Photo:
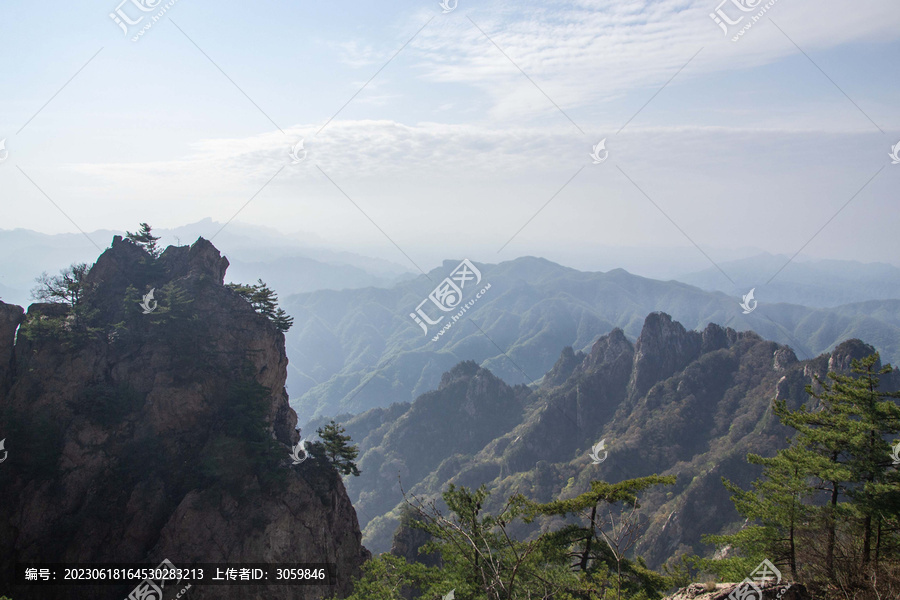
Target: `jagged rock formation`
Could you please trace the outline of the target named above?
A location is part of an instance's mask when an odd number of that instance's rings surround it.
[[[0,303],[0,437],[5,437],[9,459],[0,466],[0,495],[4,499],[0,525],[0,593],[6,593],[14,562],[145,562],[155,566],[166,557],[178,567],[198,562],[336,563],[338,587],[301,586],[262,588],[193,586],[191,599],[308,599],[348,592],[351,578],[369,554],[361,545],[357,518],[340,479],[328,466],[313,459],[291,467],[290,446],[298,440],[295,415],[284,389],[287,366],[283,334],[222,282],[229,262],[202,237],[190,247],[170,247],[156,260],[136,245],[117,236],[86,276],[84,299],[76,311],[64,305],[33,304],[23,318],[21,308]],[[50,600],[126,596],[129,588],[42,588],[39,594],[20,589],[11,594],[16,600]],[[158,307],[145,315],[137,304],[152,287]]]
[[[843,342],[831,354],[800,362],[790,348],[762,339],[759,335],[710,324],[701,331],[689,331],[665,313],[652,313],[633,344],[618,327],[595,341],[587,355],[567,347],[536,389],[508,386],[482,367],[459,365],[444,376],[440,389],[420,396],[415,402],[367,412],[344,421],[348,430],[360,443],[362,476],[347,489],[360,511],[366,543],[376,551],[387,551],[401,515],[398,473],[406,490],[424,498],[437,498],[449,482],[474,488],[486,483],[492,493],[487,509],[496,510],[501,501],[518,491],[539,502],[572,497],[588,489],[590,480],[619,481],[658,473],[678,476],[675,486],[652,489],[643,495],[644,529],[637,551],[658,568],[675,554],[711,552],[700,540],[700,533],[717,533],[739,525],[739,517],[721,480],[723,476],[746,488],[759,474],[759,467],[746,462],[747,453],[773,455],[792,431],[780,425],[771,412],[772,398],[784,399],[794,408],[809,399],[804,389],[833,368],[845,372],[853,358],[862,358],[875,350],[857,339]],[[603,438],[610,457],[600,464],[592,464],[587,452]],[[900,373],[896,370],[881,379],[886,389],[900,389]],[[400,555],[409,556],[406,533],[393,543]],[[498,399],[514,397],[518,400],[502,403]],[[527,537],[529,529],[516,532]]]
[[[454,476],[455,462],[445,460],[452,455],[470,455],[480,450],[497,436],[497,431],[508,431],[521,421],[524,399],[530,394],[524,386],[511,387],[486,370],[469,361],[459,364],[443,376],[439,388],[422,396],[400,416],[391,421],[388,430],[383,431],[381,439],[370,438],[366,443],[377,444],[379,449],[359,461],[362,475],[348,482],[348,491],[355,490],[359,497],[357,508],[361,515],[378,515],[389,511],[398,503],[401,492],[400,486],[418,482],[438,468],[443,469],[444,478]],[[393,416],[391,409],[376,409],[376,413],[387,419]],[[354,435],[355,428],[347,431]]]

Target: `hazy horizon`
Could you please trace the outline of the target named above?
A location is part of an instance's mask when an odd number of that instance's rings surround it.
[[[897,111],[900,8],[819,1],[812,12],[800,2],[777,2],[736,42],[709,18],[716,4],[705,0],[642,2],[466,3],[444,14],[439,4],[405,1],[391,5],[284,6],[267,1],[250,10],[230,0],[211,6],[178,1],[135,43],[109,16],[114,7],[104,2],[37,12],[22,0],[5,4],[2,31],[10,56],[0,131],[8,156],[0,165],[0,187],[5,190],[4,225],[54,233],[133,228],[143,220],[162,230],[206,218],[312,233],[330,246],[381,258],[417,271],[450,255],[495,262],[530,254],[585,269],[603,248],[647,250],[646,262],[671,260],[670,248],[687,248],[708,265],[746,255],[741,250],[869,262],[898,260],[898,214],[893,204],[900,170],[888,155],[900,139]],[[31,41],[48,31],[53,33],[37,48]]]

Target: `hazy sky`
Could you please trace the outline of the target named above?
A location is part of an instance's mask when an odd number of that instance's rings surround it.
[[[436,1],[255,2],[179,0],[135,43],[129,38],[167,4],[144,13],[130,0],[119,7],[131,20],[147,15],[127,36],[110,17],[119,0],[77,2],[8,0],[1,5],[0,132],[10,156],[0,165],[1,228],[23,227],[50,233],[76,231],[100,229],[133,229],[139,220],[168,228],[210,217],[224,223],[246,205],[235,219],[288,232],[310,232],[338,246],[370,252],[409,266],[409,258],[429,269],[439,257],[466,256],[496,263],[526,254],[570,256],[601,246],[667,247],[697,244],[724,261],[724,249],[746,247],[790,255],[805,245],[806,255],[900,263],[899,168],[888,155],[900,139],[900,5],[896,1],[778,0],[736,43],[730,38],[767,4],[758,0],[503,2],[462,0],[447,14]],[[726,36],[710,17],[717,7],[732,20],[745,16]],[[591,147],[605,137],[608,159],[593,165]],[[306,158],[294,165],[288,151],[303,138]]]

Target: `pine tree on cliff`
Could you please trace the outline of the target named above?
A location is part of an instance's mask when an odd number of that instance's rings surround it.
[[[96,312],[89,309],[83,301],[86,293],[90,291],[89,287],[85,282],[85,277],[92,267],[86,263],[74,263],[61,271],[59,275],[51,276],[45,271],[35,279],[37,286],[30,292],[34,299],[52,303],[67,304],[70,308],[70,314],[73,320],[70,326],[64,318],[49,318],[43,322],[37,320],[26,326],[26,334],[41,336],[41,329],[46,334],[56,335],[66,331],[75,336],[68,338],[69,343],[97,332],[88,325],[96,318]]]
[[[278,298],[276,293],[267,286],[260,278],[257,284],[246,285],[248,284],[231,283],[226,285],[248,301],[256,312],[265,316],[282,332],[288,331],[293,323],[293,318],[277,305]]]
[[[58,276],[50,276],[46,271],[36,278],[37,286],[30,292],[33,298],[44,302],[65,303],[74,308],[78,305],[86,290],[84,279],[91,267],[86,263],[74,263],[68,267],[61,270]]]
[[[345,429],[333,420],[328,424],[316,430],[322,441],[311,444],[310,448],[313,454],[325,456],[329,461],[341,474],[359,476],[360,472],[354,461],[359,453],[357,446],[350,444],[351,436],[344,435]]]
[[[159,258],[161,251],[157,244],[160,238],[152,235],[152,227],[146,223],[140,223],[140,228],[137,233],[126,232],[126,239],[130,240],[144,249],[154,258]]]

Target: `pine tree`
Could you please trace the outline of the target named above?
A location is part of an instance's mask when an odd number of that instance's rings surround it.
[[[277,305],[277,294],[266,285],[260,278],[257,284],[227,284],[227,286],[248,301],[256,312],[268,318],[280,331],[285,332],[289,330],[293,323],[293,318]]]
[[[730,492],[737,511],[752,523],[735,534],[720,536],[707,536],[704,541],[721,546],[731,545],[742,550],[749,559],[739,572],[747,571],[746,566],[757,563],[764,558],[769,558],[775,562],[788,565],[792,578],[798,579],[797,556],[798,534],[808,520],[810,509],[804,502],[813,496],[814,490],[808,481],[803,466],[804,455],[796,449],[788,448],[770,459],[753,454],[747,456],[748,462],[764,466],[763,475],[752,484],[753,489],[747,492],[723,477],[723,483]]]
[[[774,401],[774,411],[782,423],[797,431],[788,448],[780,451],[771,459],[749,454],[749,462],[764,466],[763,476],[753,484],[753,491],[744,491],[725,480],[736,507],[753,524],[734,535],[708,537],[711,542],[733,544],[755,559],[768,557],[789,565],[793,577],[797,577],[798,534],[804,533],[807,539],[823,530],[825,535],[823,572],[828,580],[836,583],[838,559],[836,554],[839,531],[861,541],[861,564],[840,566],[858,583],[864,579],[874,552],[876,570],[883,534],[895,534],[900,506],[900,474],[891,465],[890,447],[887,438],[900,432],[900,407],[895,400],[900,394],[880,391],[878,376],[892,371],[891,366],[878,369],[879,359],[877,353],[860,360],[852,360],[850,376],[829,371],[826,381],[817,380],[817,389],[807,385],[806,392],[818,402],[814,409],[806,404],[795,410],[789,409],[785,401]]]
[[[91,267],[86,263],[73,263],[68,267],[61,270],[59,275],[50,277],[46,271],[36,278],[37,285],[31,292],[32,298],[46,302],[67,303],[73,308],[78,305],[87,289],[84,280]]]
[[[51,330],[60,333],[64,330],[68,332],[68,343],[86,340],[100,330],[90,325],[96,322],[98,312],[84,302],[85,295],[91,291],[91,287],[84,280],[92,267],[86,263],[74,263],[60,271],[60,275],[50,276],[45,272],[35,279],[37,286],[30,292],[34,299],[55,303],[68,304],[70,308],[71,324],[67,323],[65,318],[47,318],[45,325]],[[31,333],[41,334],[36,329]],[[40,325],[34,323],[39,330]]]
[[[863,534],[862,567],[866,567],[870,561],[872,550],[873,528],[879,528],[891,504],[891,497],[897,493],[899,480],[895,469],[891,469],[890,446],[884,437],[900,434],[900,408],[894,399],[900,398],[900,393],[888,393],[879,390],[880,381],[878,375],[888,374],[893,370],[889,364],[878,370],[879,355],[876,353],[859,361],[852,361],[850,376],[829,373],[831,384],[824,390],[833,412],[840,417],[849,442],[845,451],[853,483],[848,492],[855,510],[863,518]]]
[[[525,521],[529,522],[540,515],[565,517],[571,514],[582,516],[583,525],[571,524],[544,538],[561,549],[570,549],[567,555],[575,561],[570,568],[581,572],[585,582],[597,581],[598,570],[604,586],[610,578],[615,583],[615,598],[620,599],[625,592],[629,597],[643,590],[662,591],[666,586],[665,578],[649,570],[641,560],[629,560],[627,556],[640,536],[642,530],[637,516],[639,492],[656,485],[675,485],[675,476],[652,475],[611,484],[603,481],[591,481],[589,491],[573,498],[541,504],[529,502]],[[608,572],[607,565],[614,568]]]
[[[309,448],[311,453],[315,455],[324,456],[341,474],[359,476],[360,472],[354,461],[359,453],[357,446],[350,444],[352,436],[344,435],[345,429],[333,420],[328,424],[316,431],[322,441],[313,442]]]
[[[846,424],[832,409],[827,392],[818,396],[811,386],[806,386],[807,393],[821,402],[821,409],[813,411],[805,405],[796,410],[789,409],[784,400],[775,402],[774,411],[784,425],[790,426],[798,432],[792,441],[796,462],[803,468],[799,476],[812,478],[814,489],[825,495],[823,508],[818,511],[823,518],[826,536],[825,549],[825,571],[830,578],[834,576],[835,552],[839,523],[845,522],[850,515],[849,507],[841,500],[851,487],[853,474],[847,464],[846,448],[848,444]],[[828,384],[819,382],[826,391]]]
[[[140,228],[137,233],[134,233],[126,231],[126,239],[130,240],[138,245],[148,252],[154,258],[158,258],[162,252],[156,243],[160,238],[152,235],[152,227],[146,223],[140,223]]]
[[[453,587],[460,598],[476,598],[480,600],[506,600],[514,598],[537,598],[570,597],[559,595],[573,579],[548,542],[542,538],[521,541],[514,538],[511,533],[520,520],[527,501],[523,496],[516,494],[510,497],[497,515],[488,514],[484,509],[490,494],[484,485],[475,490],[451,484],[441,496],[450,514],[444,514],[435,501],[425,502],[418,498],[404,494],[405,501],[419,516],[412,525],[427,532],[433,541],[425,544],[420,551],[428,552],[439,551],[442,561],[441,572],[446,582],[445,587]]]

